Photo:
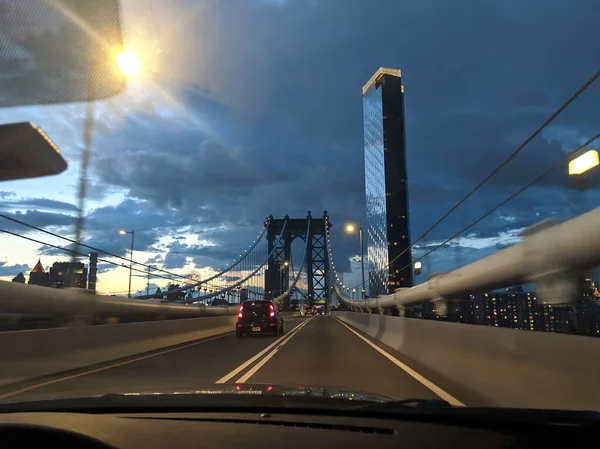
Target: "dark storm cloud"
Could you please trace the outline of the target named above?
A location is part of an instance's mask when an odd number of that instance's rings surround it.
[[[150,265],[154,264],[154,265],[158,264],[162,264],[164,257],[161,255],[156,255],[146,260],[144,263]]]
[[[595,32],[600,3],[594,0],[544,2],[543,6],[517,0],[498,3],[472,2],[466,11],[445,0],[404,2],[376,0],[285,1],[280,4],[239,0],[213,4],[196,17],[191,13],[184,24],[168,33],[179,45],[170,52],[173,70],[185,63],[185,74],[211,96],[186,93],[185,102],[207,126],[203,127],[140,115],[128,118],[124,133],[116,133],[99,143],[105,151],[95,157],[95,171],[102,183],[127,189],[130,197],[148,201],[161,211],[172,211],[179,221],[217,244],[224,260],[253,237],[250,230],[269,214],[303,216],[309,208],[318,216],[327,208],[335,227],[332,232],[337,268],[349,268],[348,258],[357,254],[355,240],[342,234],[341,225],[346,221],[364,222],[363,148],[361,86],[379,66],[401,67],[405,85],[408,172],[413,239],[419,235],[508,155],[599,67],[591,55],[600,54],[600,43]],[[600,87],[596,85],[493,179],[428,237],[435,240],[443,239],[479,217],[595,132],[600,121]],[[492,237],[511,229],[529,226],[549,216],[563,216],[574,203],[564,171],[558,170],[476,226],[473,237]],[[161,227],[159,215],[149,220],[124,208],[106,214],[115,225],[121,217],[123,226]],[[184,249],[194,258],[202,248],[171,248],[166,263],[180,267],[185,261]],[[585,208],[598,202],[588,195],[580,200]],[[178,1],[171,8],[184,10],[188,2]],[[201,41],[205,52],[191,51]],[[156,1],[152,7],[158,15],[162,4]],[[224,223],[224,232],[213,231]]]
[[[18,220],[40,228],[59,227],[65,227],[73,225],[75,221],[75,217],[71,215],[61,213],[45,212],[30,210],[23,212],[19,211],[13,212],[5,212],[3,214]],[[0,217],[0,227],[14,232],[27,233],[36,232],[29,228]]]
[[[0,205],[0,209],[5,208],[5,209],[16,208],[22,209],[25,208],[30,208],[34,207],[38,209],[70,211],[75,212],[79,209],[73,204],[45,198],[30,198],[16,201],[9,201]]]
[[[23,264],[7,265],[7,262],[0,261],[0,276],[16,276],[19,272],[26,273],[31,269],[29,265]]]

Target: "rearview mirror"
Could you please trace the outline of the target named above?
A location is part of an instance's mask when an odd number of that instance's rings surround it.
[[[42,129],[30,123],[20,123],[0,125],[0,181],[40,177],[58,174],[67,169],[67,163],[62,157],[58,148]]]
[[[116,59],[123,47],[118,0],[0,0],[0,107],[64,103],[96,100],[110,97],[119,93],[125,88],[125,77],[118,69]]]

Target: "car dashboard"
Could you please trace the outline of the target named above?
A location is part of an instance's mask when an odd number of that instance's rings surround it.
[[[452,424],[441,424],[412,419],[397,419],[274,413],[87,413],[24,412],[0,414],[0,439],[4,448],[31,447],[35,445],[88,448],[154,448],[175,447],[179,449],[192,448],[282,448],[290,449],[311,447],[338,448],[413,448],[444,447],[477,448],[558,447],[565,444],[574,445],[573,434],[566,434],[564,429],[542,433],[537,429],[526,430],[521,427],[518,431],[510,427],[501,430]]]

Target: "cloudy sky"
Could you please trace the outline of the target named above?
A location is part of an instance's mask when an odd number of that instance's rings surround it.
[[[501,2],[466,0],[461,5],[443,0],[121,0],[126,46],[141,58],[142,69],[122,94],[96,104],[90,193],[86,206],[85,242],[124,256],[130,241],[116,232],[121,228],[136,230],[136,260],[147,261],[180,273],[209,273],[240,253],[260,231],[265,215],[304,217],[308,209],[319,215],[326,209],[330,213],[336,265],[345,271],[346,284],[359,283],[359,269],[350,259],[359,251],[357,239],[340,232],[344,221],[365,222],[361,87],[380,66],[402,69],[405,93],[411,232],[414,240],[506,157],[559,106],[600,68],[600,42],[597,31],[600,3],[596,0],[508,0]],[[70,168],[56,177],[0,183],[0,212],[60,234],[73,236],[85,104],[0,109],[0,123],[31,121],[41,126],[62,150]],[[425,239],[426,248],[440,242],[482,214],[600,130],[600,85],[598,81],[512,162]],[[455,242],[427,257],[425,274],[469,263],[517,240],[518,231],[547,217],[563,219],[598,206],[598,188],[582,193],[570,188],[562,167],[533,188],[497,211]],[[0,236],[0,279],[9,280],[21,270],[27,275],[40,256],[45,267],[64,256],[49,248],[5,234]],[[102,265],[98,289],[109,292],[126,291],[128,270]],[[63,247],[67,243],[0,219],[0,227]],[[134,289],[145,288],[145,278],[134,278]]]

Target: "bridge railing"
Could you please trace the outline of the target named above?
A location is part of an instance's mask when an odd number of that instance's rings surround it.
[[[578,285],[577,279],[579,274],[600,265],[600,207],[587,213],[558,224],[548,221],[544,221],[525,230],[522,234],[522,241],[510,247],[456,270],[436,275],[426,282],[410,288],[400,289],[392,294],[364,300],[355,300],[345,295],[342,288],[336,283],[335,287],[338,297],[353,309],[370,311],[387,309],[396,307],[402,312],[404,307],[430,302],[437,302],[438,313],[445,314],[447,300],[458,298],[468,294],[490,291],[496,289],[535,282],[537,295],[548,304],[564,304],[569,302],[576,296]]]
[[[0,281],[0,313],[9,314],[34,314],[40,316],[62,317],[69,320],[78,320],[85,323],[98,322],[141,321],[233,315],[237,312],[237,307],[182,305],[177,305],[146,300],[127,299],[101,295],[96,294],[92,291],[80,289],[58,289],[10,282]]]

